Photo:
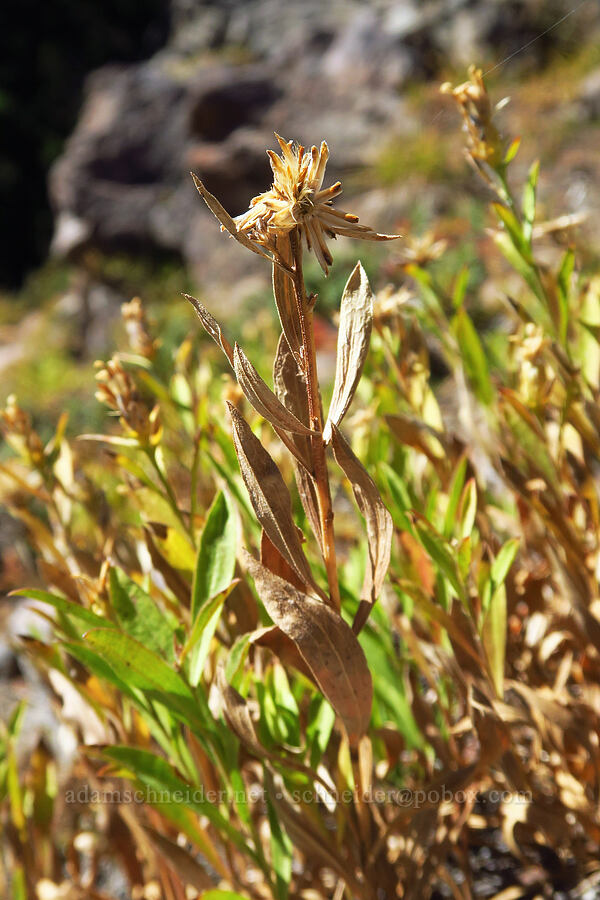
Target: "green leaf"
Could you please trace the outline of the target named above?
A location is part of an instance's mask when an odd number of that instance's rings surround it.
[[[27,704],[25,700],[20,700],[11,713],[7,723],[7,733],[12,739],[16,739],[19,736],[23,722]]]
[[[394,469],[386,463],[379,464],[379,470],[387,488],[387,493],[392,502],[388,503],[388,507],[392,516],[395,527],[403,531],[412,531],[412,526],[406,514],[407,511],[411,509],[413,505],[405,485],[403,481]]]
[[[44,603],[52,606],[58,611],[79,622],[88,628],[94,628],[98,627],[113,628],[115,624],[103,617],[99,616],[82,606],[70,600],[43,590],[33,589],[21,589],[16,591],[12,592],[10,596],[19,596],[40,601]]]
[[[316,769],[327,747],[335,722],[335,712],[327,700],[323,697],[317,694],[311,700],[308,712],[308,722],[306,730],[306,736],[307,744],[310,749],[310,767]]]
[[[530,246],[535,217],[536,207],[536,192],[539,173],[539,160],[534,162],[530,169],[528,179],[525,185],[523,195],[522,208],[524,220],[523,229],[523,236]]]
[[[532,320],[540,322],[546,330],[553,331],[552,322],[548,314],[545,293],[536,269],[530,262],[526,261],[514,246],[508,234],[502,231],[497,231],[492,238],[510,264],[525,281],[539,303],[533,305],[531,309],[525,309]]]
[[[127,681],[118,675],[105,660],[104,658],[84,644],[63,641],[60,646],[71,656],[78,661],[97,677],[116,687],[123,695],[128,697],[138,705],[144,705],[140,698],[140,694],[129,685]]]
[[[180,657],[180,663],[189,652],[191,654],[189,676],[190,683],[194,688],[198,685],[210,650],[210,646],[220,619],[225,600],[237,583],[237,581],[231,584],[224,590],[215,596],[208,599],[199,610],[193,625],[192,631]]]
[[[569,314],[569,302],[571,291],[571,281],[575,263],[575,254],[573,248],[569,248],[565,253],[563,257],[557,279],[559,306],[559,339],[563,345],[566,344]]]
[[[520,542],[520,538],[514,538],[508,540],[502,547],[498,553],[491,567],[491,578],[494,588],[496,588],[503,584],[513,563],[519,548]]]
[[[467,483],[462,494],[460,505],[459,520],[459,534],[461,539],[471,538],[477,510],[477,491],[475,479],[471,478]]]
[[[86,644],[100,655],[120,681],[145,692],[189,723],[196,725],[201,721],[199,714],[201,708],[194,698],[190,689],[178,673],[173,670],[161,657],[128,635],[107,630],[93,629],[85,635]]]
[[[235,569],[237,542],[237,528],[235,508],[228,494],[219,491],[209,511],[201,537],[196,563],[196,567],[192,591],[192,621],[194,622],[202,606],[209,600],[226,589],[233,580]]]
[[[415,529],[420,542],[424,548],[437,565],[440,571],[449,581],[459,598],[464,602],[465,598],[464,587],[461,580],[456,560],[450,546],[425,518],[414,512]]]
[[[482,641],[486,654],[495,690],[499,697],[503,697],[504,672],[506,644],[507,616],[506,591],[503,584],[493,593],[488,610],[483,621],[482,634]]]
[[[247,900],[247,898],[233,891],[214,889],[215,890],[206,891],[202,893],[200,900]]]
[[[292,864],[293,846],[288,836],[281,826],[279,817],[270,797],[268,791],[266,795],[268,816],[270,828],[270,841],[272,869],[275,875],[277,900],[287,900],[292,871]]]
[[[169,662],[174,662],[173,634],[177,623],[170,623],[166,616],[161,612],[152,598],[120,569],[111,568],[109,575],[109,584],[111,604],[124,631],[149,649],[164,656]]]
[[[228,683],[238,690],[243,676],[243,670],[244,664],[249,652],[250,643],[252,632],[239,636],[229,652],[225,666],[225,676]]]
[[[230,824],[203,788],[187,784],[176,775],[171,766],[166,760],[148,751],[124,746],[116,746],[103,749],[103,756],[120,764],[119,776],[140,782],[149,790],[145,801],[151,804],[158,802],[173,802],[196,811],[207,818],[216,829],[223,834],[244,854],[249,856],[256,861],[256,854],[239,831]]]
[[[518,152],[521,142],[521,137],[516,137],[510,144],[506,152],[503,162],[505,166],[509,165],[516,156]]]
[[[23,865],[17,864],[14,868],[12,874],[12,900],[27,900],[27,892],[25,875]]]
[[[461,307],[452,321],[452,327],[458,343],[466,373],[472,384],[478,399],[485,405],[489,405],[493,398],[493,391],[487,361],[482,344],[475,328],[465,309]]]
[[[443,535],[447,540],[453,535],[456,519],[456,515],[465,480],[467,464],[467,459],[464,455],[459,461],[453,474],[448,495],[448,503],[444,520],[443,531]]]
[[[457,275],[455,280],[452,292],[452,299],[454,307],[457,309],[462,306],[465,296],[468,284],[470,271],[468,265],[462,266]]]
[[[492,207],[503,225],[514,247],[518,253],[527,264],[532,265],[533,261],[530,248],[528,241],[523,232],[523,227],[511,209],[500,203],[493,203]]]

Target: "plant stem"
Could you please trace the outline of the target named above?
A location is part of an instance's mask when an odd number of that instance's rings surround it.
[[[339,611],[341,606],[337,572],[333,522],[334,516],[332,505],[324,443],[322,435],[323,423],[317,371],[312,308],[307,298],[302,266],[302,247],[298,230],[294,229],[290,234],[290,241],[293,263],[292,280],[301,330],[304,374],[306,378],[308,405],[311,428],[318,433],[311,437],[311,447],[321,530],[321,547],[327,574],[331,602],[333,607]]]

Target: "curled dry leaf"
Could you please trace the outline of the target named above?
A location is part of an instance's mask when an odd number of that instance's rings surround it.
[[[242,476],[250,497],[255,514],[271,541],[295,572],[302,582],[323,597],[323,591],[316,585],[303,551],[292,516],[291,498],[287,487],[274,461],[254,434],[245,420],[232,404],[227,403],[232,421],[234,443]]]
[[[184,294],[187,300],[192,304],[206,331],[221,348],[227,357],[232,367],[234,367],[234,359],[233,350],[230,344],[225,337],[219,324],[203,305],[200,301],[188,294]]]
[[[301,673],[317,686],[312,673],[292,640],[277,626],[271,626],[256,630],[250,637],[250,644],[267,648],[278,658],[283,665],[294,668]]]
[[[374,482],[334,424],[332,428],[332,446],[336,461],[350,482],[358,506],[365,519],[367,533],[369,556],[365,577],[361,593],[361,602],[353,624],[353,630],[358,634],[366,622],[371,608],[379,596],[390,561],[393,532],[393,521]]]
[[[360,378],[368,350],[372,326],[373,312],[373,301],[372,292],[365,272],[359,261],[348,280],[341,299],[335,382],[327,420],[324,430],[324,439],[327,444],[331,439],[332,425],[339,426],[350,405]]]
[[[297,434],[311,434],[310,429],[299,420],[278,398],[264,381],[236,342],[233,354],[233,365],[238,382],[248,400],[259,413],[272,424],[283,430]]]
[[[225,230],[241,244],[248,249],[260,256],[274,263],[276,267],[284,267],[284,263],[267,253],[262,247],[251,240],[245,233],[238,231],[234,220],[224,208],[215,196],[208,191],[202,182],[194,173],[190,173],[197,189],[210,210],[220,223],[223,229]]]
[[[268,755],[257,735],[248,704],[239,692],[227,682],[223,666],[219,666],[217,670],[217,686],[223,701],[223,711],[229,726],[243,744],[260,759]]]
[[[144,832],[169,867],[179,878],[185,884],[189,884],[198,891],[203,892],[214,887],[213,880],[197,860],[192,857],[186,850],[151,827],[141,824]]]
[[[273,380],[275,392],[281,402],[304,424],[309,423],[309,416],[306,381],[283,333],[279,341],[273,367]],[[295,476],[301,501],[314,533],[321,543],[321,536],[317,497],[312,472],[312,451],[310,439],[305,435],[294,434],[290,437],[296,450],[292,451],[296,460],[300,462],[301,466],[295,465]]]
[[[352,865],[340,855],[340,851],[331,840],[331,835],[313,819],[304,815],[295,808],[280,776],[266,772],[265,783],[278,816],[295,846],[301,850],[308,859],[316,859],[334,871],[346,881],[354,896],[358,898],[372,897],[370,890],[356,879],[352,871]]]
[[[351,744],[355,746],[367,730],[370,718],[372,699],[372,679],[363,650],[352,630],[340,615],[324,603],[300,591],[288,582],[272,573],[245,551],[243,552],[244,564],[255,583],[259,595],[271,619],[295,644],[312,673],[321,690],[343,722]]]

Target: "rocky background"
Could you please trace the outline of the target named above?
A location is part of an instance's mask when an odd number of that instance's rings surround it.
[[[172,253],[189,265],[197,282],[214,279],[216,272],[226,272],[225,281],[239,280],[248,270],[247,254],[230,252],[191,187],[188,171],[194,169],[233,215],[243,211],[251,198],[271,182],[264,147],[273,145],[273,130],[309,144],[326,138],[331,148],[330,178],[345,177],[377,162],[383,150],[413,139],[424,125],[406,99],[414,85],[463,72],[471,61],[506,65],[523,73],[540,69],[561,50],[567,51],[599,31],[600,4],[586,1],[577,8],[565,0],[372,0],[368,3],[345,0],[171,0],[171,30],[166,45],[146,61],[103,68],[90,74],[78,123],[50,174],[49,187],[55,226],[52,250],[59,255],[73,255],[90,246]],[[397,190],[375,205],[379,229],[389,227],[409,210],[413,198]]]

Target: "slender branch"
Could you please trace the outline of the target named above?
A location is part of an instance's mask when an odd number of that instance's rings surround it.
[[[318,433],[311,437],[311,444],[321,531],[321,548],[326,569],[332,606],[339,611],[341,604],[338,581],[333,524],[334,515],[332,505],[324,443],[322,436],[323,424],[317,369],[314,337],[312,305],[307,298],[302,266],[302,248],[298,230],[294,229],[290,234],[290,241],[293,263],[292,280],[301,330],[304,374],[306,378],[309,414],[311,426]]]

